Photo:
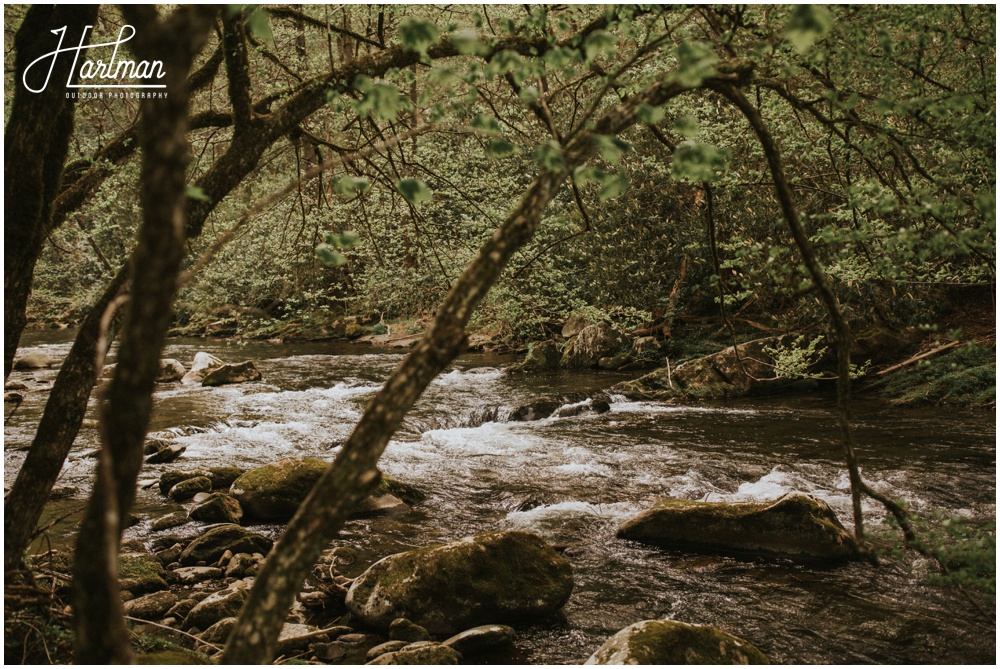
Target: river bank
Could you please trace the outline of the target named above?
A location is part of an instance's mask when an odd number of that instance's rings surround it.
[[[613,633],[639,620],[665,617],[717,626],[751,642],[775,662],[983,662],[993,655],[973,610],[955,617],[964,598],[949,588],[926,583],[927,564],[910,556],[879,569],[863,562],[832,567],[803,566],[781,560],[746,560],[641,546],[614,538],[619,524],[664,497],[729,501],[771,499],[787,492],[804,492],[827,502],[845,524],[850,517],[846,481],[836,447],[836,422],[827,397],[820,395],[675,405],[612,398],[607,412],[527,421],[502,420],[519,406],[543,397],[564,397],[568,405],[642,373],[594,370],[537,372],[528,376],[503,373],[520,359],[514,355],[468,354],[432,384],[381,461],[385,472],[420,488],[428,497],[405,515],[351,520],[333,547],[351,548],[355,561],[339,568],[346,578],[355,578],[377,560],[394,553],[493,530],[527,530],[560,547],[573,569],[575,585],[561,620],[521,627],[509,661],[581,663]],[[332,459],[366,403],[405,352],[337,342],[286,344],[171,339],[164,354],[187,363],[201,350],[230,362],[256,360],[263,380],[218,388],[165,384],[158,387],[152,430],[187,448],[177,462],[146,466],[141,479],[152,483],[167,469],[233,466],[248,469],[288,455]],[[858,403],[857,429],[865,474],[889,495],[908,499],[917,511],[936,510],[990,524],[995,517],[995,422],[983,412],[948,409],[906,410],[868,398]],[[161,533],[152,524],[169,513],[189,513],[191,504],[168,501],[155,486],[138,491],[137,522],[125,535],[149,551],[163,535],[194,537],[207,526],[195,521]],[[96,430],[84,429],[58,484],[77,490],[50,506],[48,519],[82,505],[92,480]],[[12,482],[44,400],[44,391],[30,391],[5,430],[6,484]],[[64,332],[29,333],[26,344],[60,357],[69,349]],[[51,544],[68,548],[74,532],[73,518],[48,530]],[[56,370],[17,372],[41,387],[52,383]],[[252,522],[247,528],[274,540],[283,525]],[[866,522],[878,529],[885,516],[879,508],[865,505]]]

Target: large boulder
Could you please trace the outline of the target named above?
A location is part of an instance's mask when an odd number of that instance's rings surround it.
[[[665,547],[702,552],[748,554],[768,554],[815,560],[847,560],[859,557],[858,547],[851,534],[847,532],[828,505],[823,502],[801,494],[790,494],[769,502],[703,502],[675,499],[666,499],[629,520],[618,529],[617,537]]]
[[[796,380],[775,378],[774,359],[769,351],[783,345],[789,345],[789,338],[769,337],[730,347],[710,355],[681,363],[675,367],[663,367],[632,381],[622,382],[611,387],[610,392],[622,394],[632,399],[655,400],[660,401],[678,398],[695,399],[719,399],[755,395],[778,394],[797,386]]]
[[[607,323],[600,323],[584,327],[576,337],[570,340],[565,347],[559,365],[564,368],[576,368],[580,369],[597,367],[601,359],[612,357],[620,353],[627,353],[629,348],[629,341]]]
[[[248,382],[261,380],[262,376],[254,361],[246,361],[241,363],[227,364],[221,366],[208,372],[201,381],[201,386],[215,386]]]
[[[246,518],[251,520],[284,522],[290,519],[321,476],[331,466],[327,462],[314,458],[297,458],[292,456],[246,472],[231,483],[230,494],[240,503]],[[411,486],[384,476],[380,484],[356,511],[356,516],[384,515],[409,511],[409,505],[422,500],[423,495]]]
[[[140,619],[153,621],[161,619],[167,611],[177,604],[178,600],[177,595],[168,591],[161,591],[148,594],[126,602],[123,606],[125,615]]]
[[[769,664],[767,658],[749,642],[712,627],[665,620],[648,620],[631,625],[612,636],[586,661],[586,665],[622,665],[637,664],[641,665],[730,664]]]
[[[435,634],[452,634],[476,625],[491,623],[524,623],[547,617],[560,609],[568,599],[573,587],[572,569],[568,563],[537,535],[516,531],[503,531],[483,534],[445,545],[423,548],[390,556],[378,562],[355,580],[348,593],[346,603],[349,610],[366,624],[385,630],[397,619],[404,617]]]
[[[222,360],[205,352],[200,352],[195,355],[190,370],[182,377],[181,382],[186,385],[195,385],[200,384],[206,375],[212,370],[220,367],[224,364]]]
[[[560,345],[554,341],[549,340],[530,344],[524,360],[519,364],[510,368],[509,372],[516,372],[540,370],[554,370],[558,368],[562,353]]]
[[[47,353],[40,351],[30,351],[17,360],[13,364],[13,368],[17,370],[26,370],[53,367],[58,361]]]
[[[160,371],[155,381],[162,383],[179,381],[186,375],[186,369],[182,363],[175,359],[161,359],[159,362]]]
[[[203,561],[208,564],[212,564],[218,561],[226,551],[230,551],[234,554],[239,553],[257,553],[266,554],[270,549],[273,543],[270,539],[260,534],[252,532],[234,524],[226,524],[212,528],[195,538],[183,551],[179,560],[182,565],[193,566]]]

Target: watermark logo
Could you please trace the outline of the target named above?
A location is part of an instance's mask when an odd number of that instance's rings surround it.
[[[50,31],[59,38],[56,49],[37,58],[25,68],[21,81],[26,89],[33,93],[40,93],[48,87],[57,59],[64,57],[73,57],[73,62],[65,85],[67,89],[165,89],[167,85],[160,83],[120,83],[131,80],[150,80],[163,79],[165,75],[162,61],[135,61],[118,57],[120,47],[131,40],[136,34],[135,28],[125,24],[120,30],[116,41],[97,44],[85,45],[86,36],[93,26],[87,24],[82,33],[79,45],[63,47],[67,26]],[[36,72],[36,68],[44,68],[47,64],[49,69],[42,84],[34,89],[28,82],[29,73]],[[90,50],[114,47],[108,62],[99,59],[93,60],[87,57]],[[78,72],[80,83],[72,83]]]

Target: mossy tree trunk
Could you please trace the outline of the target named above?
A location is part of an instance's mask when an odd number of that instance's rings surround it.
[[[74,562],[75,661],[79,663],[128,663],[132,659],[119,591],[117,554],[125,519],[134,499],[136,479],[142,463],[142,448],[152,407],[152,394],[166,332],[170,323],[187,223],[186,168],[189,161],[187,75],[195,56],[204,44],[217,12],[211,7],[180,8],[165,22],[158,21],[155,8],[127,6],[122,11],[141,37],[131,45],[139,58],[164,62],[166,97],[142,100],[139,140],[142,152],[141,191],[143,218],[132,260],[130,288],[115,373],[100,406],[102,445],[94,488],[79,532]]]
[[[36,262],[47,234],[52,214],[52,203],[58,191],[74,125],[75,100],[68,98],[66,84],[72,73],[74,60],[67,56],[56,58],[51,70],[43,62],[28,71],[27,83],[40,93],[30,92],[24,85],[25,70],[33,62],[56,48],[59,40],[51,31],[65,26],[66,30],[62,37],[63,48],[89,42],[89,28],[97,16],[97,5],[37,5],[29,8],[15,38],[14,94],[5,134],[5,181],[4,246],[5,303],[4,332],[5,380],[10,373],[21,334],[26,324],[26,308]]]

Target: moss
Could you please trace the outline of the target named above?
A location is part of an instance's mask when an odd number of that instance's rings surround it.
[[[164,572],[161,564],[151,556],[136,554],[127,554],[119,556],[119,574],[122,590],[126,591],[133,595],[139,595],[167,588],[167,584],[163,577]]]
[[[788,495],[774,502],[758,503],[722,503],[667,499],[626,522],[618,530],[618,537],[670,548],[728,554],[775,554],[808,559],[841,560],[858,558],[858,550],[853,538],[843,527],[830,508],[823,503],[803,495]]]
[[[672,621],[655,620],[637,623],[613,636],[592,658],[592,663],[603,664],[653,664],[670,665],[693,664],[769,664],[767,658],[750,643],[715,628]]]

